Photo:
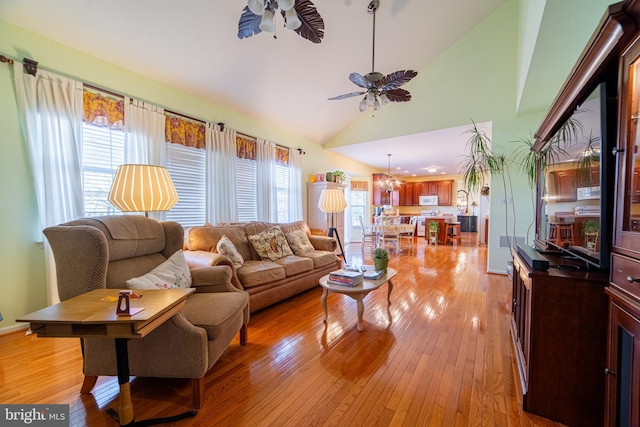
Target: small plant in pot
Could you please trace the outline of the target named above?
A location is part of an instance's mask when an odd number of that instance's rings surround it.
[[[343,171],[337,170],[336,171],[332,171],[333,175],[334,182],[338,183],[342,183],[343,182],[346,180],[346,175]]]
[[[583,222],[582,227],[582,232],[584,236],[584,245],[587,249],[595,251],[597,247],[597,242],[599,230],[599,222],[596,220],[590,219]]]
[[[374,250],[373,256],[374,266],[376,271],[387,271],[389,259],[389,255],[387,250],[383,248],[379,247]]]

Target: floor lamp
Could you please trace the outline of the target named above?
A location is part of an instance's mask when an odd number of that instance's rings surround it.
[[[328,237],[334,237],[334,232],[340,249],[340,256],[344,257],[344,253],[339,234],[334,225],[334,219],[335,213],[341,213],[346,209],[347,205],[346,199],[343,190],[338,188],[323,189],[319,199],[318,207],[322,212],[331,214],[331,227],[329,228]]]
[[[149,212],[170,210],[178,201],[178,196],[170,176],[166,168],[160,166],[136,164],[125,164],[119,166],[113,181],[108,198],[110,202],[122,212],[144,212],[147,217]]]

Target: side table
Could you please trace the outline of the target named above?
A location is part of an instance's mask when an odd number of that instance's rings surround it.
[[[128,339],[139,339],[144,337],[182,309],[189,294],[196,291],[194,287],[185,289],[137,290],[141,298],[131,300],[131,308],[145,308],[132,316],[117,316],[116,311],[119,289],[97,289],[21,317],[17,322],[29,322],[31,330],[40,337],[75,338],[101,337],[115,339],[116,357],[120,395],[119,410],[117,414],[111,409],[106,410],[123,426],[143,426],[173,421],[197,415],[197,411],[190,411],[171,417],[135,421],[129,383],[128,346]]]

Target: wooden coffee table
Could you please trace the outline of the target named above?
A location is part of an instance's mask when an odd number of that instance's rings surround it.
[[[388,283],[388,291],[387,300],[389,305],[391,304],[390,297],[393,287],[392,279],[396,276],[396,272],[393,268],[388,268],[386,273],[377,280],[364,280],[362,283],[352,287],[330,284],[328,280],[329,275],[326,275],[319,279],[320,284],[323,289],[323,293],[321,297],[321,301],[324,311],[324,320],[326,323],[328,316],[328,312],[326,300],[329,292],[345,294],[357,301],[357,327],[358,331],[363,331],[362,321],[364,310],[363,300],[365,296],[379,288],[385,283]]]

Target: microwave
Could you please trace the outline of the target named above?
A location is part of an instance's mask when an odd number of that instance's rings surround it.
[[[438,196],[419,196],[419,205],[422,206],[437,206],[438,204]]]

